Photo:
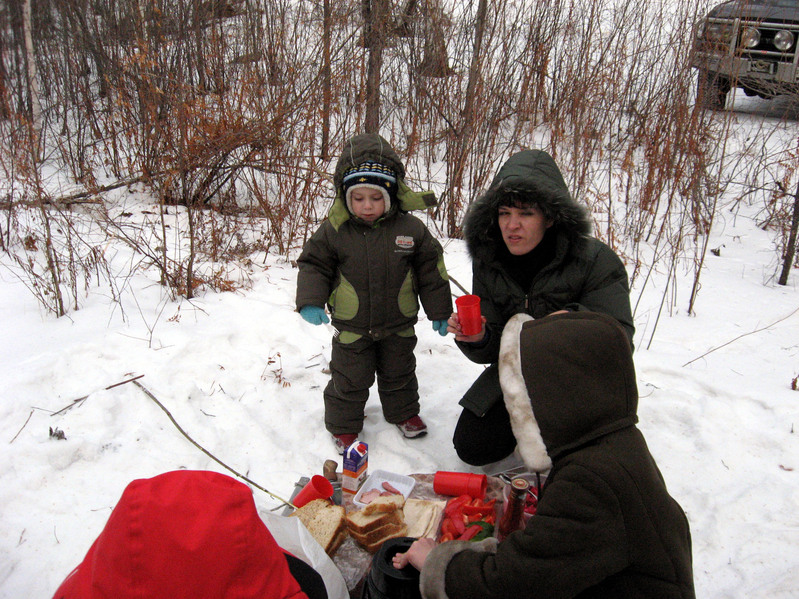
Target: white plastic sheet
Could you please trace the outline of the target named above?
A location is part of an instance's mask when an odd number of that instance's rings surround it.
[[[285,550],[299,558],[319,572],[325,584],[329,599],[349,599],[349,593],[344,579],[341,573],[330,558],[316,541],[298,518],[263,512],[258,513],[279,545]]]

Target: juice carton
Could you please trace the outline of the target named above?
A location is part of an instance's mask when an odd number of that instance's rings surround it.
[[[368,458],[368,444],[356,440],[353,444],[348,447],[343,455],[342,480],[342,491],[346,493],[355,494],[367,478]]]

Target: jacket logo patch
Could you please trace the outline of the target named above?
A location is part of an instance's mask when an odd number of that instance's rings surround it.
[[[395,242],[397,246],[403,249],[412,249],[415,244],[413,237],[407,236],[396,236]]]

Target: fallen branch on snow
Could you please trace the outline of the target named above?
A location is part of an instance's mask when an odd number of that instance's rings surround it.
[[[88,394],[73,400],[72,403],[57,411],[52,413],[51,416],[54,416],[65,412],[86,400],[91,394]],[[135,381],[138,379],[143,377],[145,375],[140,375],[130,379],[126,380],[116,383],[104,388],[104,390],[109,390],[116,387]]]
[[[256,488],[266,493],[279,501],[284,505],[294,508],[293,504],[266,489],[250,479],[246,476],[238,472],[223,462],[195,441],[177,422],[170,412],[149,390],[136,380],[133,380],[134,384],[140,388],[146,395],[162,409],[179,432],[196,447],[209,457],[236,476],[240,478]]]
[[[689,361],[682,365],[682,368],[704,357],[717,350],[727,346],[744,337],[766,330],[783,321],[789,318],[798,312],[799,312],[799,307],[796,310],[772,323],[758,329],[742,334],[735,338],[721,345],[711,349],[696,358]]]

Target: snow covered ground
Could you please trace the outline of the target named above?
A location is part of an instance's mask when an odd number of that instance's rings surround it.
[[[94,541],[127,483],[173,469],[209,469],[230,473],[183,437],[164,412],[135,382],[107,388],[141,375],[137,382],[154,395],[193,439],[225,464],[281,497],[289,498],[297,478],[321,472],[324,460],[338,457],[322,423],[322,391],[330,348],[330,328],[309,326],[292,310],[297,270],[277,255],[251,266],[251,288],[227,293],[208,293],[190,301],[169,302],[152,273],[139,273],[127,282],[119,307],[101,287],[90,295],[84,308],[57,320],[43,313],[25,287],[8,269],[8,257],[0,254],[0,549],[0,598],[49,597]],[[787,287],[775,285],[776,257],[772,234],[758,228],[744,206],[737,215],[720,212],[709,247],[720,248],[720,256],[708,255],[694,316],[686,314],[692,280],[687,270],[676,274],[674,311],[657,314],[666,286],[666,274],[656,275],[644,291],[632,289],[637,329],[635,358],[640,396],[640,425],[673,495],[687,513],[692,528],[697,596],[705,598],[756,598],[799,597],[799,394],[790,384],[799,373],[799,275],[795,269]],[[362,439],[370,445],[370,467],[405,474],[469,468],[455,456],[450,440],[460,410],[457,401],[482,368],[464,359],[451,338],[441,338],[424,318],[419,322],[417,355],[423,416],[431,429],[426,437],[409,441],[382,419],[378,399],[371,397]],[[449,273],[470,287],[470,264],[463,241],[443,240]],[[255,501],[263,511],[278,506],[279,501],[256,489]],[[65,440],[51,437],[50,430],[64,434]]]

